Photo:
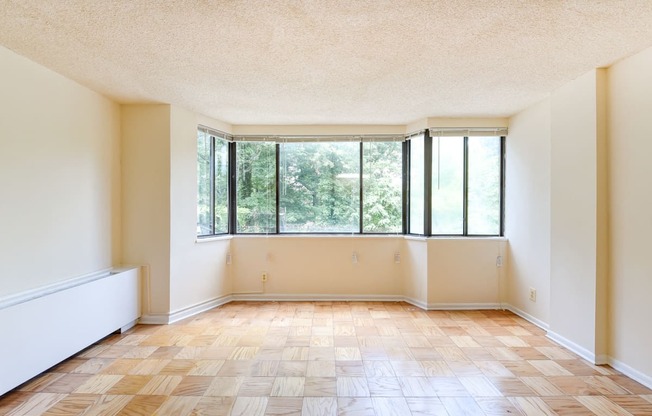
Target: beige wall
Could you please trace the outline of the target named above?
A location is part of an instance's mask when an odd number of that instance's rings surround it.
[[[416,305],[426,309],[428,302],[428,248],[427,239],[416,237],[406,237],[403,244],[402,266],[403,276],[403,295]]]
[[[229,295],[232,291],[229,273],[226,263],[226,256],[229,249],[229,240],[221,240],[196,243],[197,205],[197,126],[200,121],[194,113],[172,106],[170,117],[170,193],[169,197],[170,215],[170,312],[176,312]],[[202,119],[201,124],[220,130],[226,127],[213,120]]]
[[[124,105],[122,109],[122,178],[123,200],[122,208],[123,262],[130,264],[145,266],[143,277],[143,312],[146,315],[167,314],[170,310],[170,230],[171,226],[170,207],[170,105]]]
[[[120,112],[118,106],[102,96],[0,46],[0,179],[0,297],[108,268],[120,261]]]
[[[652,317],[652,303],[649,298],[652,293],[652,265],[649,238],[652,233],[652,219],[650,208],[652,204],[652,188],[649,183],[652,176],[652,144],[649,124],[652,113],[652,83],[649,78],[652,73],[652,47],[641,53],[618,63],[609,69],[609,161],[610,199],[609,203],[610,217],[610,271],[609,294],[610,330],[609,354],[616,363],[633,369],[647,381],[648,385],[652,385],[652,355],[649,350],[652,343],[652,331],[648,320]]]
[[[550,294],[550,127],[550,99],[547,99],[523,111],[510,119],[509,136],[506,141],[507,162],[506,166],[505,217],[505,234],[509,242],[509,255],[506,263],[507,269],[505,302],[541,324],[547,325],[549,320]],[[535,303],[529,300],[529,288],[534,288],[537,294]]]
[[[401,264],[394,263],[394,254],[401,251],[403,237],[309,236],[238,236],[231,240],[233,287],[234,293],[262,291],[261,274],[264,270],[269,276],[265,288],[265,294],[298,295],[348,295],[352,297],[396,296],[401,294]],[[358,262],[354,263],[352,258],[354,251],[357,255]]]
[[[503,267],[497,267],[497,256],[504,256],[505,241],[501,238],[475,238],[443,239],[434,238],[427,240],[428,289],[428,308],[446,308],[458,305],[484,307],[494,307],[502,303],[501,282],[503,278]]]
[[[598,213],[601,193],[605,184],[599,182],[598,171],[603,168],[599,152],[602,133],[598,117],[599,106],[603,105],[599,89],[603,84],[604,70],[593,70],[553,92],[551,99],[551,284],[549,329],[556,338],[562,339],[591,359],[598,359],[606,353],[604,345],[600,343],[605,329],[599,312],[607,305],[598,304],[601,279],[605,278],[605,264],[598,260],[601,227],[606,227]]]

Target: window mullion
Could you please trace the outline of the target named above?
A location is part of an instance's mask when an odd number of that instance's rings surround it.
[[[409,156],[410,148],[409,150],[410,140],[405,140],[402,144],[402,234],[408,234],[409,228],[409,174],[410,170],[409,165]]]
[[[362,234],[363,232],[363,143],[361,140],[359,147],[359,233]]]
[[[280,233],[280,179],[280,144],[276,142],[275,147],[275,185],[276,189],[275,196],[275,223],[276,221],[275,233],[278,234]]]
[[[424,134],[424,210],[424,235],[429,236],[431,235],[432,191],[432,139],[427,128]]]
[[[468,162],[469,161],[468,154],[468,137],[464,137],[464,143],[463,150],[464,154],[463,159],[463,164],[464,168],[463,175],[463,236],[468,236],[468,176],[469,169]]]
[[[236,142],[228,142],[228,181],[227,185],[228,193],[228,199],[227,203],[228,211],[228,227],[227,232],[234,235],[237,231],[237,191],[236,187],[237,177],[236,154]]]
[[[216,137],[211,135],[210,137],[209,172],[209,183],[210,189],[209,196],[210,194],[209,201],[210,229],[210,234],[213,235],[215,234],[215,191],[216,193],[215,184],[215,143]]]

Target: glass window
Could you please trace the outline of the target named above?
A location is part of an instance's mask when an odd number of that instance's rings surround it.
[[[198,236],[209,235],[213,233],[213,224],[211,218],[212,214],[211,205],[212,194],[211,177],[211,140],[209,135],[202,131],[198,131],[197,146],[197,176],[198,190],[197,213],[197,228],[196,232]]]
[[[237,211],[237,233],[276,233],[276,147],[275,143],[251,142],[238,142],[236,146],[236,172],[237,178],[236,189]]]
[[[363,146],[363,233],[402,233],[402,142],[365,142]]]
[[[280,145],[280,153],[279,226],[280,232],[359,232],[360,175],[359,156],[360,142],[302,142],[300,143],[284,143]]]
[[[220,138],[213,136],[214,144],[214,234],[229,233],[228,224],[228,195],[229,185],[228,162],[228,142]]]
[[[468,235],[500,235],[501,213],[501,137],[468,137]]]
[[[201,236],[228,233],[228,197],[229,183],[228,160],[228,142],[199,128],[197,142],[197,180],[198,190],[197,213],[197,235]]]
[[[432,235],[462,235],[464,231],[463,225],[464,221],[464,137],[432,137],[432,180],[431,231]]]
[[[424,234],[424,189],[425,191],[424,177],[425,173],[424,168],[424,157],[425,153],[424,144],[424,136],[422,135],[417,137],[413,137],[410,141],[410,153],[409,158],[410,162],[409,201],[409,232],[413,234]]]

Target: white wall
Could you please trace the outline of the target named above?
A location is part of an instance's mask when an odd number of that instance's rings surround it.
[[[652,264],[649,237],[652,233],[652,216],[649,211],[652,206],[652,188],[649,181],[652,177],[650,120],[652,113],[652,84],[649,79],[652,72],[652,47],[640,53],[616,64],[609,69],[609,106],[610,204],[610,256],[609,309],[610,313],[609,354],[617,363],[635,370],[641,380],[646,380],[648,385],[652,385],[652,356],[649,349],[652,344],[652,331],[649,320],[652,315],[652,303],[649,298],[652,293]]]
[[[550,98],[528,108],[510,119],[509,136],[506,141],[505,235],[508,240],[509,255],[507,261],[506,303],[540,323],[547,324],[549,320],[550,294],[550,144],[551,137]],[[537,291],[536,302],[529,301],[529,288],[533,288]]]
[[[122,110],[122,177],[123,199],[123,259],[125,263],[144,266],[143,283],[143,313],[147,315],[167,314],[170,310],[170,230],[171,226],[170,205],[170,105],[123,105]]]
[[[197,125],[200,123],[223,131],[224,126],[212,120],[198,118],[194,113],[172,106],[170,121],[170,194],[169,198],[170,214],[170,312],[178,313],[194,306],[205,304],[230,294],[232,289],[229,271],[226,264],[226,256],[229,250],[230,243],[229,239],[196,243],[197,208]]]
[[[598,118],[603,96],[602,92],[604,71],[593,70],[553,92],[551,100],[551,256],[550,332],[555,338],[571,345],[590,359],[598,359],[606,353],[603,335],[606,329],[601,314],[606,305],[599,303],[601,286],[606,276],[606,262],[597,255],[602,252],[604,216],[599,214],[602,193],[606,184],[600,183],[599,170],[604,169],[600,146],[603,139],[602,124]]]
[[[102,96],[0,46],[0,169],[0,297],[108,268],[120,261],[120,112],[118,106]]]

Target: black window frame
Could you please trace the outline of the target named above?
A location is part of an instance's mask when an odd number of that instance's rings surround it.
[[[275,221],[274,232],[261,233],[237,232],[237,147],[233,137],[227,134],[199,126],[198,130],[207,133],[211,139],[210,177],[211,195],[210,207],[212,220],[211,227],[211,234],[195,235],[199,239],[231,235],[378,235],[406,235],[422,237],[503,237],[505,220],[505,172],[506,162],[505,147],[506,135],[497,133],[494,137],[500,137],[500,203],[499,234],[468,234],[468,135],[462,136],[464,140],[463,207],[463,234],[432,234],[432,138],[430,130],[426,129],[415,133],[424,135],[424,202],[422,207],[424,216],[423,234],[410,233],[410,196],[411,188],[410,167],[412,162],[410,158],[411,137],[415,135],[405,135],[402,144],[401,170],[402,174],[401,205],[402,210],[400,232],[364,232],[364,182],[363,178],[364,164],[364,139],[360,137],[359,150],[359,223],[358,230],[354,232],[343,231],[339,232],[280,232],[280,212],[279,208],[280,198],[280,160],[281,146],[277,140],[275,146]],[[226,232],[215,233],[215,176],[215,140],[224,140],[228,142],[228,197],[227,206],[228,228]],[[320,141],[329,142],[328,137],[324,136]],[[332,136],[332,142],[341,141]],[[266,140],[251,140],[253,142]]]

